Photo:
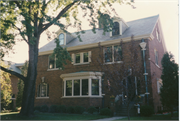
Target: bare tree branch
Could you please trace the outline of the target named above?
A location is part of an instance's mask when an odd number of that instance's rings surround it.
[[[12,71],[8,69],[1,66],[0,65],[0,69],[8,73],[16,76],[21,79],[25,82],[26,79],[27,78],[22,75],[14,71]]]
[[[41,29],[40,29],[39,33],[41,33],[48,28],[55,22],[65,13],[77,2],[80,0],[75,0],[75,1],[65,7],[53,20],[44,26],[43,24],[44,27]]]

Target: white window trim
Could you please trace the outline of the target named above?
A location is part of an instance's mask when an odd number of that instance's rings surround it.
[[[48,57],[48,67],[47,71],[62,70],[62,68],[58,69],[60,68],[56,68],[56,55],[55,58],[55,63],[54,64],[55,68],[50,69],[49,66],[50,56],[49,58],[50,54]]]
[[[81,77],[82,76],[77,77],[73,77],[65,78],[63,79],[64,83],[64,96],[60,97],[63,98],[74,98],[89,97],[93,97],[102,98],[102,95],[101,82],[102,84],[101,80],[101,76],[99,76],[93,75],[95,76],[90,75],[89,76],[85,76]],[[99,79],[99,95],[92,95],[92,79]],[[80,95],[78,96],[74,96],[74,86],[73,84],[74,80],[80,80]],[[82,95],[82,79],[88,79],[88,95]],[[72,80],[72,96],[66,96],[66,81],[69,81],[67,80]]]
[[[118,19],[114,20],[113,19],[113,23],[118,22],[119,24],[119,35],[122,35],[122,20]],[[110,33],[110,37],[115,36],[117,35],[112,35],[112,30]]]
[[[60,33],[59,33],[57,38],[59,41],[59,35],[62,34],[64,35],[64,44],[60,45],[61,46],[67,45],[66,44],[66,33],[62,32]]]
[[[87,52],[73,53],[72,54],[72,64],[75,65],[81,65],[90,64],[91,60],[91,51],[87,51]],[[88,53],[88,62],[84,62],[84,53]],[[80,54],[80,63],[76,63],[76,54]]]
[[[49,99],[49,97],[36,97],[36,99]]]
[[[154,52],[155,54],[155,64],[158,68],[159,66],[159,60],[158,56],[158,52],[155,48]],[[156,59],[157,59],[157,60],[156,61]]]
[[[105,55],[105,48],[108,47],[112,46],[112,62],[105,62],[105,56],[104,56],[104,60],[103,60],[104,61],[104,64],[114,64],[114,63],[123,63],[123,61],[116,61],[116,62],[114,61],[114,46],[118,46],[118,45],[110,45],[110,46],[105,46],[103,50],[103,55]],[[119,45],[120,46],[120,45]]]
[[[46,96],[45,97],[41,97],[41,93],[42,85],[44,83],[40,83],[38,86],[38,90],[39,90],[40,90],[39,94],[40,92],[39,96],[40,94],[39,98],[37,94],[36,100],[37,99],[42,98],[49,98],[49,96],[47,96],[47,89],[48,91],[47,87],[48,89],[48,84],[46,83],[45,82],[46,86]],[[40,85],[40,89],[39,89],[39,85]]]
[[[160,92],[160,88],[161,88],[159,84],[160,84],[160,80],[162,84],[162,80],[157,78],[157,91],[159,95],[161,91]],[[162,85],[161,84],[161,86],[162,86]]]

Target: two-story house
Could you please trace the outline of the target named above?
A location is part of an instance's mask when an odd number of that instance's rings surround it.
[[[150,17],[136,20],[128,22],[126,22],[121,18],[117,17],[113,19],[114,25],[112,32],[107,32],[103,36],[103,29],[101,28],[96,29],[96,33],[94,33],[90,30],[86,30],[84,34],[81,35],[82,42],[81,43],[74,33],[66,33],[61,30],[57,31],[57,38],[59,39],[61,47],[66,47],[72,58],[72,62],[69,61],[64,70],[59,69],[56,65],[56,59],[49,58],[50,54],[52,54],[55,47],[56,47],[55,40],[53,40],[41,48],[39,50],[39,54],[38,59],[36,88],[35,101],[35,106],[45,105],[59,105],[74,106],[78,105],[87,108],[90,106],[99,107],[109,107],[109,96],[106,95],[106,91],[102,93],[102,88],[103,72],[99,71],[95,65],[94,65],[92,60],[94,60],[98,57],[99,49],[98,43],[100,42],[104,49],[120,49],[119,44],[121,39],[125,45],[129,44],[131,40],[131,36],[134,35],[134,39],[137,45],[138,52],[141,56],[140,61],[141,66],[146,68],[146,72],[143,71],[144,81],[149,81],[148,86],[148,93],[144,87],[144,92],[141,92],[141,96],[148,94],[149,98],[148,98],[152,103],[156,112],[161,108],[160,95],[159,96],[160,88],[162,67],[161,64],[161,59],[166,51],[163,35],[159,18],[159,15]],[[105,57],[103,63],[113,64],[115,61],[115,55],[114,55],[112,51],[112,57]],[[126,52],[130,48],[126,48],[121,53],[124,58],[126,58]],[[116,60],[117,62],[122,60]]]

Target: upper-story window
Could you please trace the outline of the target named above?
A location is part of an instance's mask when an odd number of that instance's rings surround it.
[[[39,84],[37,93],[37,97],[49,97],[49,85],[46,83],[42,83],[40,84]]]
[[[62,32],[59,36],[60,45],[64,45],[64,34]]]
[[[157,28],[156,31],[156,36],[158,41],[160,42],[160,38],[159,33]]]
[[[105,59],[105,63],[112,62],[117,62],[122,60],[122,49],[120,45],[112,45],[114,46],[105,47],[104,50],[104,54],[105,58],[103,59]]]
[[[91,62],[91,51],[87,51],[89,52],[83,52],[74,54],[73,52],[72,56],[72,60],[73,60],[72,64],[87,64]]]
[[[119,23],[118,22],[114,22],[114,24],[112,30],[112,36],[115,35],[119,35]]]
[[[56,57],[54,58],[53,59],[50,55],[49,57],[49,62],[48,69],[55,69],[61,67],[59,66],[58,66],[57,62],[56,59],[57,61]]]
[[[155,62],[157,66],[158,64],[158,52],[159,51],[155,50]]]

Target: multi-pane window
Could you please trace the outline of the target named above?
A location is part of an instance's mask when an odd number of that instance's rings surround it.
[[[97,79],[92,79],[92,95],[99,95],[99,80]]]
[[[47,83],[42,83],[38,86],[38,90],[37,94],[38,92],[37,96],[40,97],[48,97],[49,96],[48,92],[49,93],[48,87],[49,89],[49,87]]]
[[[79,96],[80,94],[80,80],[74,80],[74,96]]]
[[[155,62],[158,66],[158,51],[155,50]]]
[[[104,50],[104,54],[105,58],[103,59],[105,59],[105,63],[112,62],[114,62],[121,61],[122,57],[122,49],[120,45],[115,45],[117,46],[112,45],[114,46],[105,47]]]
[[[161,91],[160,90],[163,84],[161,79],[157,79],[157,92],[160,93]]]
[[[64,43],[64,34],[61,33],[59,36],[59,39],[60,43],[58,44],[63,45]]]
[[[66,96],[71,96],[72,94],[72,80],[68,80],[67,82],[66,80]]]
[[[105,47],[105,62],[112,62],[112,46],[108,47]]]
[[[79,63],[80,63],[80,54],[76,54],[75,57],[76,61],[74,62]]]
[[[56,59],[57,61],[57,59],[50,56],[49,57],[49,67],[47,68],[51,69],[58,68],[61,66],[58,65]]]
[[[99,79],[75,79],[73,80],[66,80],[64,84],[66,84],[63,86],[65,86],[64,91],[64,93],[65,91],[64,96],[94,96],[92,95],[97,96],[101,95],[100,94],[99,90],[100,91]]]
[[[156,36],[158,41],[160,41],[160,38],[159,33],[157,28],[156,31]]]
[[[82,95],[88,95],[88,79],[82,79]]]
[[[73,52],[72,57],[72,61],[73,59],[72,64],[89,64],[87,63],[91,62],[91,51],[87,51],[89,52],[83,52],[74,54]]]
[[[119,23],[118,22],[114,22],[114,24],[112,30],[112,35],[119,35]]]
[[[89,60],[88,53],[83,53],[83,62],[88,62],[89,61],[88,58]]]
[[[118,46],[114,46],[114,61],[121,61],[122,57],[122,49],[120,45],[116,45]]]

